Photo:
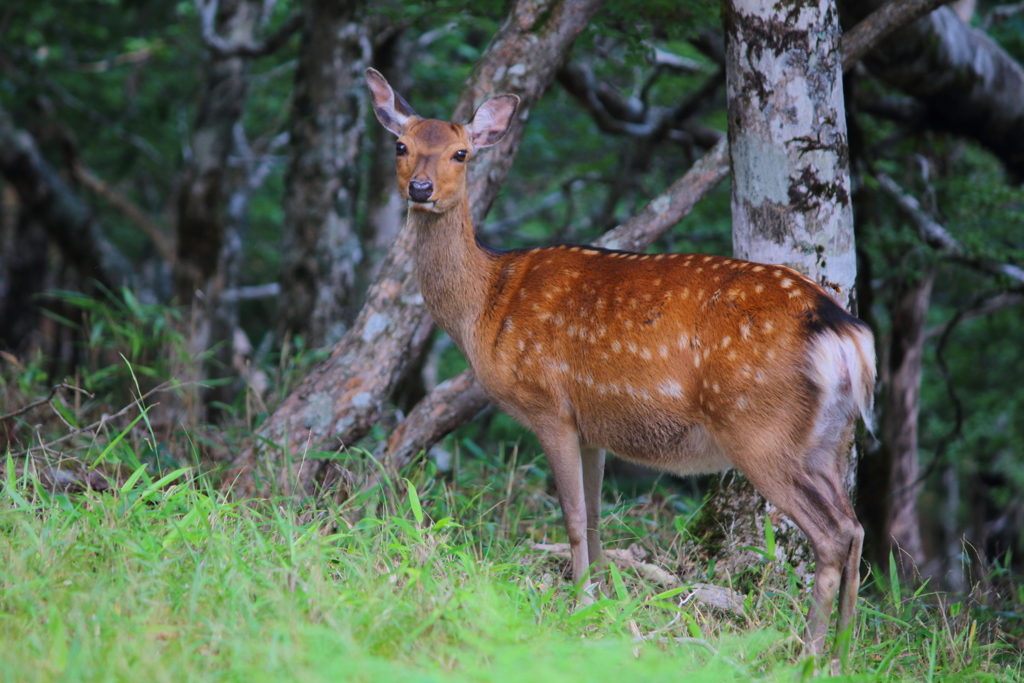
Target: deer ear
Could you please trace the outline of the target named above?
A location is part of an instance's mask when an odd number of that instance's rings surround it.
[[[368,86],[371,92],[375,114],[382,125],[397,136],[401,136],[408,127],[411,121],[419,118],[409,104],[399,95],[395,93],[384,77],[376,69],[368,68],[365,73]]]
[[[502,95],[486,102],[479,107],[470,123],[466,125],[466,132],[474,148],[488,147],[497,143],[504,137],[510,128],[519,103],[519,97],[512,95]]]

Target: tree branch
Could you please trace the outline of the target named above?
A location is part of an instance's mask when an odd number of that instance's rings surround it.
[[[305,18],[302,12],[293,12],[274,33],[262,41],[254,41],[251,36],[232,40],[225,39],[218,34],[216,28],[216,17],[219,7],[219,0],[194,0],[201,21],[201,35],[205,45],[215,57],[222,59],[233,57],[241,57],[254,58],[270,55],[286,43],[290,37],[302,27]]]
[[[906,192],[887,174],[880,172],[875,174],[875,178],[884,192],[896,201],[898,207],[911,222],[917,231],[921,240],[947,258],[989,274],[1008,277],[1019,283],[1024,284],[1024,269],[1014,264],[1001,263],[972,255],[967,250],[948,230],[934,220],[927,212],[922,209],[918,200]]]
[[[956,323],[973,318],[986,316],[1014,306],[1024,305],[1024,293],[1016,292],[1001,292],[986,299],[976,306],[962,311],[956,315],[955,319],[929,328],[924,332],[925,339],[944,335]]]
[[[873,12],[841,37],[842,64],[844,72],[858,62],[880,42],[893,32],[909,24],[939,7],[947,4],[951,0],[892,0]]]
[[[158,224],[153,220],[136,204],[97,176],[87,167],[78,160],[71,166],[74,177],[85,187],[94,193],[103,198],[122,213],[152,241],[163,259],[169,264],[173,264],[176,254],[173,238]]]
[[[865,57],[864,62],[872,74],[887,84],[920,101],[925,109],[923,124],[933,130],[944,131],[976,140],[1003,162],[1007,169],[1018,176],[1024,176],[1024,74],[1024,68],[986,34],[967,25],[948,6],[939,8],[887,37]],[[879,4],[879,0],[846,0],[840,7],[849,21],[867,15]]]

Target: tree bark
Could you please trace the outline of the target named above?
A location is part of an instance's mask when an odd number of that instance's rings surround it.
[[[777,5],[761,0],[728,0],[723,10],[727,56],[727,98],[731,162],[733,170],[732,203],[734,255],[740,258],[787,265],[823,285],[844,308],[854,309],[855,258],[838,14],[833,0]],[[734,574],[764,561],[759,553],[735,551],[736,547],[765,547],[765,524],[773,524],[778,549],[799,574],[807,574],[812,555],[802,534],[737,474],[732,483],[707,499],[699,525],[708,531],[704,549]],[[852,489],[854,462],[849,458],[847,485]]]
[[[314,348],[338,342],[355,317],[356,268],[363,256],[356,225],[359,188],[359,155],[364,134],[365,90],[362,73],[369,64],[371,50],[362,0],[309,0],[295,81],[290,132],[290,158],[285,183],[284,209],[285,213],[278,318],[279,337],[288,332],[305,336],[307,347]]]
[[[891,311],[891,335],[889,357],[889,380],[886,390],[885,410],[882,416],[881,436],[889,467],[889,486],[882,489],[890,493],[881,538],[879,564],[885,567],[890,551],[897,560],[897,566],[902,578],[913,578],[925,560],[917,508],[917,499],[923,484],[920,480],[918,461],[918,422],[925,328],[935,270],[931,269],[915,281],[906,281],[895,294]]]
[[[265,496],[275,491],[289,495],[310,491],[322,461],[302,459],[305,445],[332,448],[337,444],[351,445],[367,434],[397,384],[420,353],[432,329],[413,271],[411,249],[413,238],[407,225],[400,233],[354,325],[335,346],[331,354],[269,418],[259,431],[243,448],[225,482],[243,496]],[[480,153],[468,170],[472,216],[478,224],[495,198],[518,149],[528,112],[548,87],[575,39],[599,7],[601,0],[518,0],[467,80],[456,108],[455,120],[468,120],[478,105],[495,94],[509,92],[520,96],[520,113],[504,141]]]
[[[174,267],[174,292],[180,304],[191,307],[199,291],[207,302],[215,295],[217,267],[224,238],[225,179],[227,168],[227,158],[233,144],[233,128],[242,115],[247,96],[247,79],[251,58],[231,55],[220,57],[210,55],[207,65],[203,92],[191,136],[191,157],[187,160],[178,189],[177,258]],[[217,32],[227,40],[252,42],[261,17],[262,3],[255,0],[225,0],[219,4],[216,20]]]
[[[864,62],[872,73],[886,83],[918,99],[924,106],[923,123],[928,127],[964,136],[978,141],[1004,163],[1007,168],[1018,177],[1024,177],[1024,95],[1024,69],[982,31],[966,25],[951,8],[942,7],[888,37],[868,55]],[[845,0],[842,6],[844,22],[849,23],[859,20],[881,5],[884,0]]]

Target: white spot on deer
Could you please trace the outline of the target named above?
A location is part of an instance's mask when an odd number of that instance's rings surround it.
[[[766,320],[762,326],[765,333],[770,333],[773,329],[773,324],[771,320]]]
[[[666,255],[664,254],[659,254],[654,257],[655,262],[656,261],[659,261],[664,259]]]
[[[750,325],[745,322],[740,324],[740,334],[744,340],[748,340],[750,337]]]
[[[635,355],[637,352],[637,347],[635,343],[631,341],[629,341],[626,345],[629,352]]]
[[[561,315],[557,315],[554,319],[556,326],[562,326],[564,323],[564,319]]]
[[[763,374],[759,371],[755,373],[754,378],[757,382],[762,383],[766,380]]]
[[[717,270],[721,265],[720,263],[716,263],[712,267],[711,266],[712,270]]]
[[[685,300],[689,295],[689,289],[684,287],[682,291],[681,292],[681,297]]]
[[[627,260],[634,260],[638,258],[640,256],[637,254],[633,254],[629,256],[628,255]]]
[[[703,262],[706,263],[712,260],[714,258],[711,256],[706,256],[703,258]]]
[[[693,355],[694,361],[694,366],[695,368],[699,368],[701,363],[701,357],[699,353]]]
[[[720,387],[718,383],[717,382],[713,384],[712,388],[715,393],[720,393]]]
[[[646,348],[644,348],[640,350],[640,356],[645,360],[649,360],[653,357],[652,356],[651,352]]]
[[[727,335],[721,341],[720,345],[722,349],[726,348],[730,345],[731,341],[731,337]]]
[[[578,252],[580,251],[580,247],[576,246],[569,248],[570,253],[571,252]]]
[[[611,347],[613,352],[618,353],[621,351],[621,345],[619,341],[617,340],[613,340],[612,343]]]
[[[593,386],[594,384],[594,380],[592,376],[588,374],[585,378],[585,381],[588,386]]]
[[[566,373],[569,371],[569,367],[565,362],[561,362],[560,364],[559,362],[558,368],[561,372]]]
[[[731,350],[727,355],[727,359],[731,361],[735,360],[738,356],[738,355],[735,350]]]
[[[542,353],[543,351],[542,345],[538,343],[534,343],[534,350],[538,353]]]
[[[667,358],[668,356],[668,350],[667,346],[663,345],[659,345],[659,355],[663,358]]]
[[[781,277],[782,275],[782,271],[780,270],[774,270],[773,273],[773,275],[777,277]]]
[[[626,319],[624,322],[625,327],[628,329],[632,328],[633,324],[632,320]]]
[[[658,387],[658,391],[663,395],[670,398],[681,398],[683,395],[681,384],[671,380],[667,380]]]
[[[753,272],[760,272],[764,270],[764,267],[759,265],[753,268]]]
[[[604,384],[598,384],[597,387],[598,392],[602,395],[606,394],[606,388]]]
[[[686,334],[681,334],[678,341],[679,348],[685,348],[689,342],[688,338]]]
[[[709,387],[709,381],[706,379],[704,379],[702,383],[704,389],[710,388]]]
[[[545,298],[549,300],[553,299],[553,293],[550,291],[546,291],[544,294]]]
[[[747,405],[744,397],[741,396],[737,401],[736,405],[739,410],[743,410],[745,409]]]
[[[792,282],[789,278],[785,278],[780,281],[780,285],[783,289],[787,289],[792,286]]]
[[[763,287],[760,283],[755,286],[755,292],[759,294],[763,292]]]
[[[390,322],[389,316],[381,313],[374,313],[367,321],[361,336],[363,341],[370,342],[380,334],[385,331]]]
[[[599,298],[596,302],[595,306],[598,310],[603,309],[605,305],[605,301],[603,298]]]
[[[525,349],[525,340],[519,338],[518,343],[518,347],[520,351],[524,351]]]
[[[549,320],[553,315],[548,311],[542,311],[538,316],[541,322],[545,322]]]
[[[643,400],[648,401],[652,398],[649,392],[645,389],[641,389],[637,391],[639,395]]]
[[[789,293],[789,298],[794,298],[802,296],[802,292],[799,289],[795,289]]]

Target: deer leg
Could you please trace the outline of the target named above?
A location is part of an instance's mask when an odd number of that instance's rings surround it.
[[[592,565],[600,561],[602,552],[599,529],[601,513],[601,493],[605,460],[605,452],[601,449],[588,447],[581,449],[584,492],[587,514],[587,535],[588,561]]]
[[[738,454],[734,462],[768,500],[793,520],[809,539],[815,558],[815,577],[805,636],[805,646],[810,654],[822,654],[832,611],[846,567],[850,561],[855,540],[862,537],[863,532],[852,512],[852,505],[840,481],[833,472],[814,469],[812,464],[823,460],[821,452],[813,452],[804,458],[768,458],[777,463],[803,463],[799,469],[786,467],[768,468],[750,466],[758,462],[747,453]],[[855,584],[850,584],[846,593],[855,600]],[[846,616],[852,619],[852,603]]]
[[[589,564],[587,533],[587,509],[584,484],[584,468],[576,431],[568,425],[558,425],[542,430],[536,430],[538,438],[544,451],[553,474],[569,541],[573,582],[584,591],[590,586],[589,580],[584,584]]]
[[[864,534],[864,530],[858,522],[855,528],[841,578],[839,594],[839,612],[837,633],[841,633],[850,627],[855,611],[860,580],[859,571]]]

